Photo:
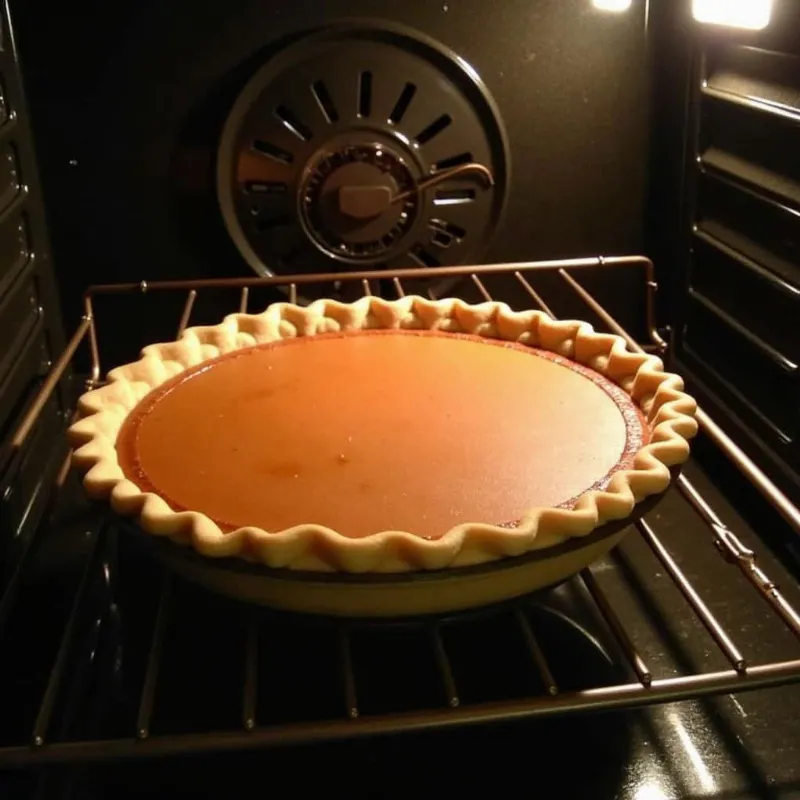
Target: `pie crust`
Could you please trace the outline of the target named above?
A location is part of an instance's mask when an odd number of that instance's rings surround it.
[[[231,314],[216,326],[187,328],[178,341],[147,346],[139,361],[111,370],[106,385],[83,395],[78,402],[80,419],[68,429],[76,466],[84,473],[84,485],[91,498],[108,499],[116,513],[136,519],[143,531],[187,545],[208,557],[238,557],[274,568],[319,572],[392,573],[438,570],[480,564],[544,549],[589,534],[603,524],[630,516],[638,503],[669,488],[672,470],[689,457],[689,441],[697,432],[695,401],[683,391],[682,378],[666,372],[659,357],[631,352],[622,337],[596,332],[584,321],[556,321],[539,311],[514,312],[506,304],[493,302],[471,305],[457,299],[433,301],[410,295],[394,302],[368,296],[350,305],[323,299],[304,307],[286,303],[273,304],[260,314]],[[370,329],[434,330],[508,341],[548,351],[591,368],[621,387],[643,411],[651,431],[650,441],[635,454],[632,468],[617,471],[604,489],[585,491],[571,507],[529,508],[514,528],[478,521],[456,525],[439,538],[426,539],[407,531],[383,531],[353,539],[321,525],[301,524],[275,532],[247,526],[226,533],[206,515],[192,511],[175,511],[157,494],[143,491],[123,474],[115,443],[126,417],[149,392],[185,370],[232,351],[289,338]]]

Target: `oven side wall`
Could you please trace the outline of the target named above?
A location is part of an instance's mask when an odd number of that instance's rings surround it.
[[[66,445],[54,448],[53,441],[58,441],[70,406],[66,390],[56,389],[20,448],[10,439],[31,406],[48,368],[64,348],[59,308],[28,113],[22,84],[19,60],[8,4],[0,4],[0,571],[9,568],[24,549],[40,519],[53,477],[66,454]]]
[[[800,4],[794,0],[775,2],[772,21],[763,32],[749,33],[692,25],[685,36],[691,55],[684,134],[681,204],[670,267],[673,332],[677,365],[710,413],[794,496],[800,496],[800,212]]]

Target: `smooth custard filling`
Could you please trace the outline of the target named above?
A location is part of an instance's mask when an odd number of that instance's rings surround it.
[[[403,530],[427,538],[438,538],[459,523],[481,521],[512,525],[530,507],[569,506],[588,489],[604,487],[616,471],[632,466],[635,454],[649,441],[650,431],[641,411],[624,391],[599,373],[546,351],[474,336],[426,331],[373,330],[290,339],[233,352],[182,373],[151,392],[131,411],[118,436],[117,449],[123,471],[141,490],[157,493],[175,510],[201,511],[228,531],[250,525],[273,531],[316,522],[354,539],[385,530]]]

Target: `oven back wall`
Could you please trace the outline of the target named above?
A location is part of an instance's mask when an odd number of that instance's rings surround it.
[[[249,273],[249,268],[222,224],[215,188],[216,151],[224,119],[242,86],[279,46],[307,30],[345,19],[366,18],[409,26],[444,44],[472,66],[496,102],[509,142],[510,165],[508,194],[494,236],[476,260],[505,261],[642,251],[648,144],[648,86],[645,0],[635,0],[628,12],[612,13],[595,10],[591,0],[438,0],[351,0],[321,4],[315,0],[202,4],[181,0],[165,3],[110,4],[89,0],[66,4],[43,0],[16,2],[17,26],[60,279],[71,312],[76,291],[93,281]]]

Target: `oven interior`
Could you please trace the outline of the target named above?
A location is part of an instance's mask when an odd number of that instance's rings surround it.
[[[198,7],[182,0],[114,10],[87,0],[68,6],[40,0],[3,6],[0,88],[0,599],[0,786],[7,797],[242,796],[257,787],[292,785],[381,796],[533,781],[538,792],[572,797],[789,797],[800,789],[800,737],[792,711],[800,678],[799,333],[793,312],[800,304],[798,160],[800,3],[775,0],[769,26],[757,32],[697,23],[690,2],[608,3],[585,0],[513,0],[490,10],[478,0],[444,2],[255,3]],[[241,606],[184,583],[156,565],[131,534],[82,496],[62,435],[80,391],[144,346],[239,309],[256,310],[277,299],[408,293],[496,300],[589,321],[665,358],[701,401],[703,432],[677,485],[609,558],[547,594],[468,614],[381,622],[300,617]],[[391,176],[393,192],[434,177],[403,206],[355,227],[324,200],[325,188],[343,179],[354,201],[381,202],[388,189],[373,180],[376,158]]]

